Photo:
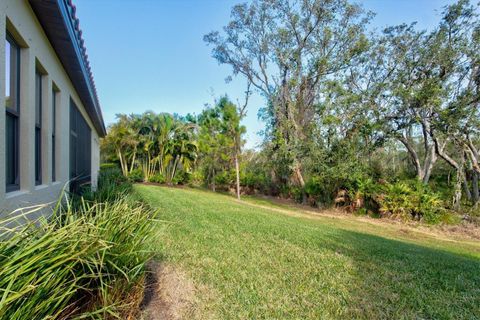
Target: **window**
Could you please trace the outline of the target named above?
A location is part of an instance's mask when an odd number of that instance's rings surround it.
[[[41,143],[42,117],[42,76],[37,70],[35,78],[35,184],[38,185],[42,184],[42,147]]]
[[[84,184],[90,183],[91,175],[91,129],[72,100],[70,102],[70,178],[72,182],[70,186],[73,192],[77,191],[80,186]]]
[[[7,34],[5,45],[5,68],[6,72],[5,76],[6,88],[5,92],[6,112],[6,139],[5,143],[6,159],[6,191],[8,192],[20,189],[19,178],[19,126],[20,78],[20,48],[11,37]]]
[[[54,89],[52,89],[52,142],[51,140],[52,146],[52,182],[56,181],[56,129],[57,131],[56,124],[56,108],[58,91]]]

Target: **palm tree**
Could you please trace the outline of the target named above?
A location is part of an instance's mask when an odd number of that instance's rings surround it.
[[[186,172],[190,172],[195,162],[197,156],[198,148],[196,141],[194,139],[194,135],[193,131],[194,125],[177,120],[176,123],[172,138],[170,141],[167,155],[169,160],[166,164],[166,173],[167,183],[172,183],[180,167]]]
[[[123,115],[117,115],[118,121],[114,124],[110,126],[108,134],[103,141],[103,144],[113,149],[120,162],[122,172],[126,177],[133,170],[138,148],[137,149],[139,143],[137,137],[138,133],[132,125],[131,116]]]
[[[189,173],[196,160],[198,148],[195,139],[195,125],[179,117],[166,113],[157,114],[150,111],[139,115],[118,115],[118,121],[109,128],[109,133],[103,142],[103,148],[111,150],[118,158],[124,175],[128,176],[137,164],[142,169],[145,181],[149,181],[152,176],[157,173],[164,175],[168,183],[172,182],[180,168]]]

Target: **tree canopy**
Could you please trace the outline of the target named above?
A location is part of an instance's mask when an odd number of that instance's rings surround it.
[[[380,31],[367,31],[374,14],[346,0],[255,0],[233,7],[230,18],[221,31],[212,31],[203,37],[212,50],[212,56],[220,63],[231,67],[230,77],[241,77],[247,81],[245,105],[234,104],[225,95],[196,115],[181,116],[148,112],[141,115],[119,115],[117,122],[111,126],[104,142],[105,157],[118,162],[126,176],[142,170],[142,179],[171,183],[199,183],[214,189],[235,190],[237,194],[255,192],[287,197],[318,206],[331,205],[338,202],[349,204],[353,209],[384,215],[392,215],[400,209],[412,218],[429,215],[428,207],[442,208],[434,214],[447,210],[468,211],[476,208],[480,198],[478,182],[479,178],[480,25],[478,17],[479,6],[467,0],[460,0],[444,8],[439,24],[432,30],[420,30],[415,23],[390,26]],[[254,150],[244,150],[243,136],[246,130],[242,123],[252,89],[265,98],[259,116],[266,124],[262,146]]]

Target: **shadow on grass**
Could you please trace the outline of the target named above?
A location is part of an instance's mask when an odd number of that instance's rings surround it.
[[[400,319],[480,319],[480,259],[461,255],[445,251],[353,231],[340,230],[336,235],[330,237],[324,245],[338,254],[347,256],[353,264],[355,276],[349,290],[349,296],[354,307],[348,309],[347,317]]]
[[[218,304],[210,307],[224,319],[249,318],[276,319],[480,319],[480,260],[462,249],[457,250],[443,241],[437,248],[430,247],[431,241],[424,245],[389,239],[368,233],[342,229],[337,225],[280,214],[271,210],[249,207],[225,197],[205,192],[160,188],[143,190],[144,196],[161,209],[161,218],[173,222],[163,235],[167,240],[164,247],[167,258],[185,268],[196,281],[212,289],[218,296]]]

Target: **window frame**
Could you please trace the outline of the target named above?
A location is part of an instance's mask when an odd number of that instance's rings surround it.
[[[52,157],[51,162],[52,166],[51,171],[52,169],[52,182],[56,182],[57,180],[56,163],[56,158],[57,148],[56,144],[57,124],[57,101],[59,92],[58,88],[57,90],[55,86],[52,82],[52,106],[51,104],[52,110],[52,133],[51,137],[52,149]]]
[[[42,124],[43,92],[43,87],[42,83],[43,79],[43,74],[36,68],[35,79],[35,141],[35,156],[34,154],[35,162],[35,185],[37,186],[42,184]]]
[[[12,48],[15,48],[16,60],[16,64],[15,69],[9,68],[10,72],[16,72],[16,80],[13,85],[16,85],[15,96],[15,110],[7,106],[5,100],[5,110],[6,114],[5,125],[5,134],[6,132],[8,117],[13,120],[14,129],[13,130],[13,140],[14,152],[13,159],[14,183],[10,183],[7,179],[7,172],[10,168],[5,158],[5,171],[6,177],[5,181],[6,187],[6,193],[10,192],[20,190],[20,163],[19,159],[20,153],[19,151],[20,147],[20,95],[21,65],[21,53],[20,55],[21,48],[7,30],[5,41],[9,43],[10,47],[10,56],[12,53]],[[5,81],[11,81],[11,74],[10,74],[8,80],[6,76]],[[6,133],[5,142],[6,146],[8,137]],[[12,91],[11,86],[9,91]],[[6,57],[5,58],[5,64],[6,62]]]

